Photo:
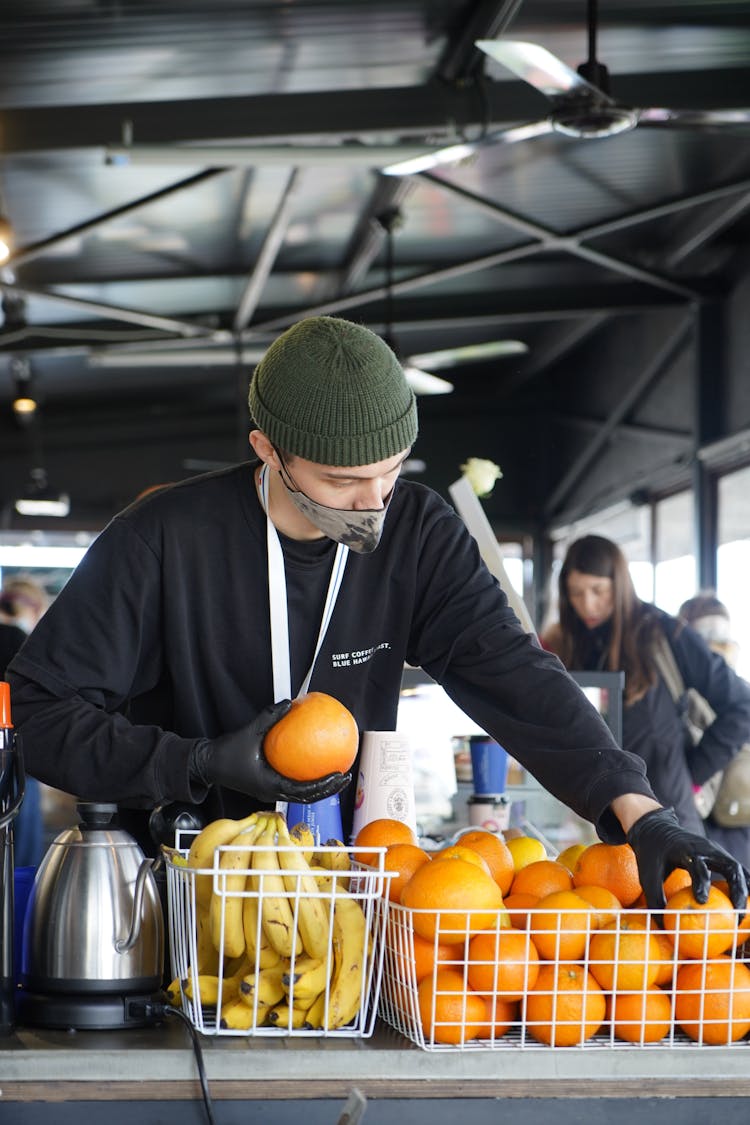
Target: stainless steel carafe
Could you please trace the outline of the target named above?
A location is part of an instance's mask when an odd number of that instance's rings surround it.
[[[116,826],[116,805],[80,802],[77,806],[80,823],[58,835],[48,850],[37,873],[26,914],[21,978],[24,989],[37,993],[97,994],[102,993],[146,993],[158,990],[162,980],[164,944],[164,921],[151,863],[128,833]]]

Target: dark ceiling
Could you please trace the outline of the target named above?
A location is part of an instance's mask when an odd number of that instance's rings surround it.
[[[750,185],[750,5],[731,2],[601,0],[596,57],[609,67],[611,96],[630,107],[696,111],[676,121],[647,112],[633,131],[585,140],[550,131],[522,139],[507,130],[546,118],[551,101],[473,45],[478,38],[534,41],[574,68],[588,57],[586,4],[569,0],[410,0],[278,0],[171,3],[166,0],[6,0],[0,11],[4,55],[0,118],[0,204],[14,231],[15,250],[0,274],[5,317],[0,336],[0,432],[4,526],[24,526],[10,504],[36,463],[72,495],[71,525],[96,528],[144,487],[247,456],[246,386],[253,363],[280,330],[311,312],[342,315],[387,331],[403,357],[497,340],[520,340],[528,351],[432,370],[452,382],[453,393],[420,397],[421,431],[414,457],[425,461],[424,479],[444,493],[468,455],[493,458],[506,474],[487,508],[497,526],[529,531],[686,472],[696,443],[731,430],[725,399],[707,420],[697,422],[694,371],[701,370],[706,397],[732,294],[748,272]],[[381,171],[405,153],[426,152],[457,141],[480,142],[465,159],[406,176]],[[41,405],[36,426],[20,426],[11,409],[16,377],[30,373]],[[389,226],[394,284],[390,302],[385,290]]]

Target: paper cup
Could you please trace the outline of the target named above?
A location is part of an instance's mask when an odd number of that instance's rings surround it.
[[[505,792],[508,769],[508,756],[505,750],[495,741],[485,736],[475,736],[470,737],[470,746],[474,792],[475,795],[497,795]]]
[[[309,825],[315,837],[317,845],[325,845],[328,840],[333,839],[343,842],[343,831],[339,795],[335,794],[331,797],[309,804],[289,803],[286,812],[287,825],[290,829],[296,824],[301,822]]]
[[[402,821],[416,833],[416,817],[411,744],[407,736],[391,731],[367,731],[362,733],[360,763],[353,819],[352,840],[364,825],[376,819],[385,818]]]
[[[505,795],[490,796],[486,795],[479,796],[475,795],[468,802],[469,825],[496,833],[505,831],[509,827],[511,802]]]

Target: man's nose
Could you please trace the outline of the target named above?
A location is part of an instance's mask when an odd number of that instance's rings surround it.
[[[358,490],[355,505],[355,510],[380,510],[383,506],[383,491],[380,481],[364,482]]]

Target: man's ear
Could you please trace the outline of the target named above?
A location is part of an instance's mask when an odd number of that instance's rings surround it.
[[[272,444],[266,435],[261,431],[256,429],[249,432],[249,443],[258,458],[275,470],[280,471],[282,466],[277,454]]]

